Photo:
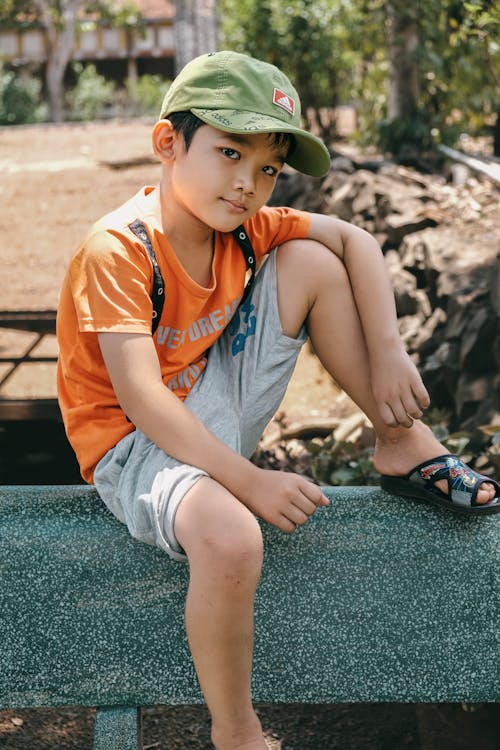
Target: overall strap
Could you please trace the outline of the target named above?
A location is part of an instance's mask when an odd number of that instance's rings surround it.
[[[153,336],[159,324],[165,300],[165,292],[164,283],[149,234],[144,224],[140,220],[136,220],[128,226],[144,245],[152,264],[153,272],[153,288],[151,294],[151,298],[153,307],[152,318],[152,334]],[[244,290],[240,304],[244,302],[248,296],[252,287],[254,281],[256,261],[254,251],[250,240],[243,226],[241,225],[231,232],[240,247],[244,257],[247,269],[251,273]]]
[[[247,269],[250,273],[248,281],[244,289],[243,295],[240,304],[244,302],[248,296],[251,290],[254,281],[256,264],[255,255],[251,242],[242,224],[231,233],[239,245],[245,259]]]
[[[151,298],[153,307],[152,318],[152,334],[153,336],[159,324],[164,304],[165,296],[164,283],[152,244],[150,237],[145,226],[139,219],[129,225],[130,230],[141,240],[145,247],[152,264],[153,272],[153,286],[151,294]]]

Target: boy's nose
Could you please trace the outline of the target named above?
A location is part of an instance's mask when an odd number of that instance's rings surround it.
[[[254,192],[255,188],[255,182],[253,174],[250,170],[241,170],[236,177],[235,181],[234,186],[236,190],[242,190],[245,194],[249,194]]]

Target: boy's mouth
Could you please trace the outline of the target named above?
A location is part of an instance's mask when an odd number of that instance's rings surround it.
[[[246,207],[245,204],[239,201],[222,198],[221,199],[228,208],[228,209],[237,213],[242,213],[246,211]]]

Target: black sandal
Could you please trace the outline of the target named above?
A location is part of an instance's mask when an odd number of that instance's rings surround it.
[[[469,467],[458,456],[447,454],[418,465],[405,476],[400,477],[389,475],[381,475],[381,487],[392,494],[419,500],[423,500],[458,513],[478,516],[500,512],[500,484],[492,478],[480,474]],[[478,504],[476,500],[479,487],[485,482],[492,484],[496,490],[496,496],[486,504]],[[448,495],[435,486],[436,482],[444,479],[448,482]]]

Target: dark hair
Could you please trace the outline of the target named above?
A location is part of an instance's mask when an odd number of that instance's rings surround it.
[[[205,124],[202,120],[189,111],[185,111],[181,112],[175,112],[166,116],[172,123],[174,131],[182,135],[186,146],[186,151],[189,149],[194,135],[199,128]]]
[[[166,116],[171,122],[175,131],[183,136],[187,152],[197,130],[205,123],[195,115],[189,111],[175,112]],[[281,132],[272,132],[268,134],[272,144],[278,148],[282,148],[287,150],[287,157],[291,154],[295,147],[295,139],[292,134]]]

